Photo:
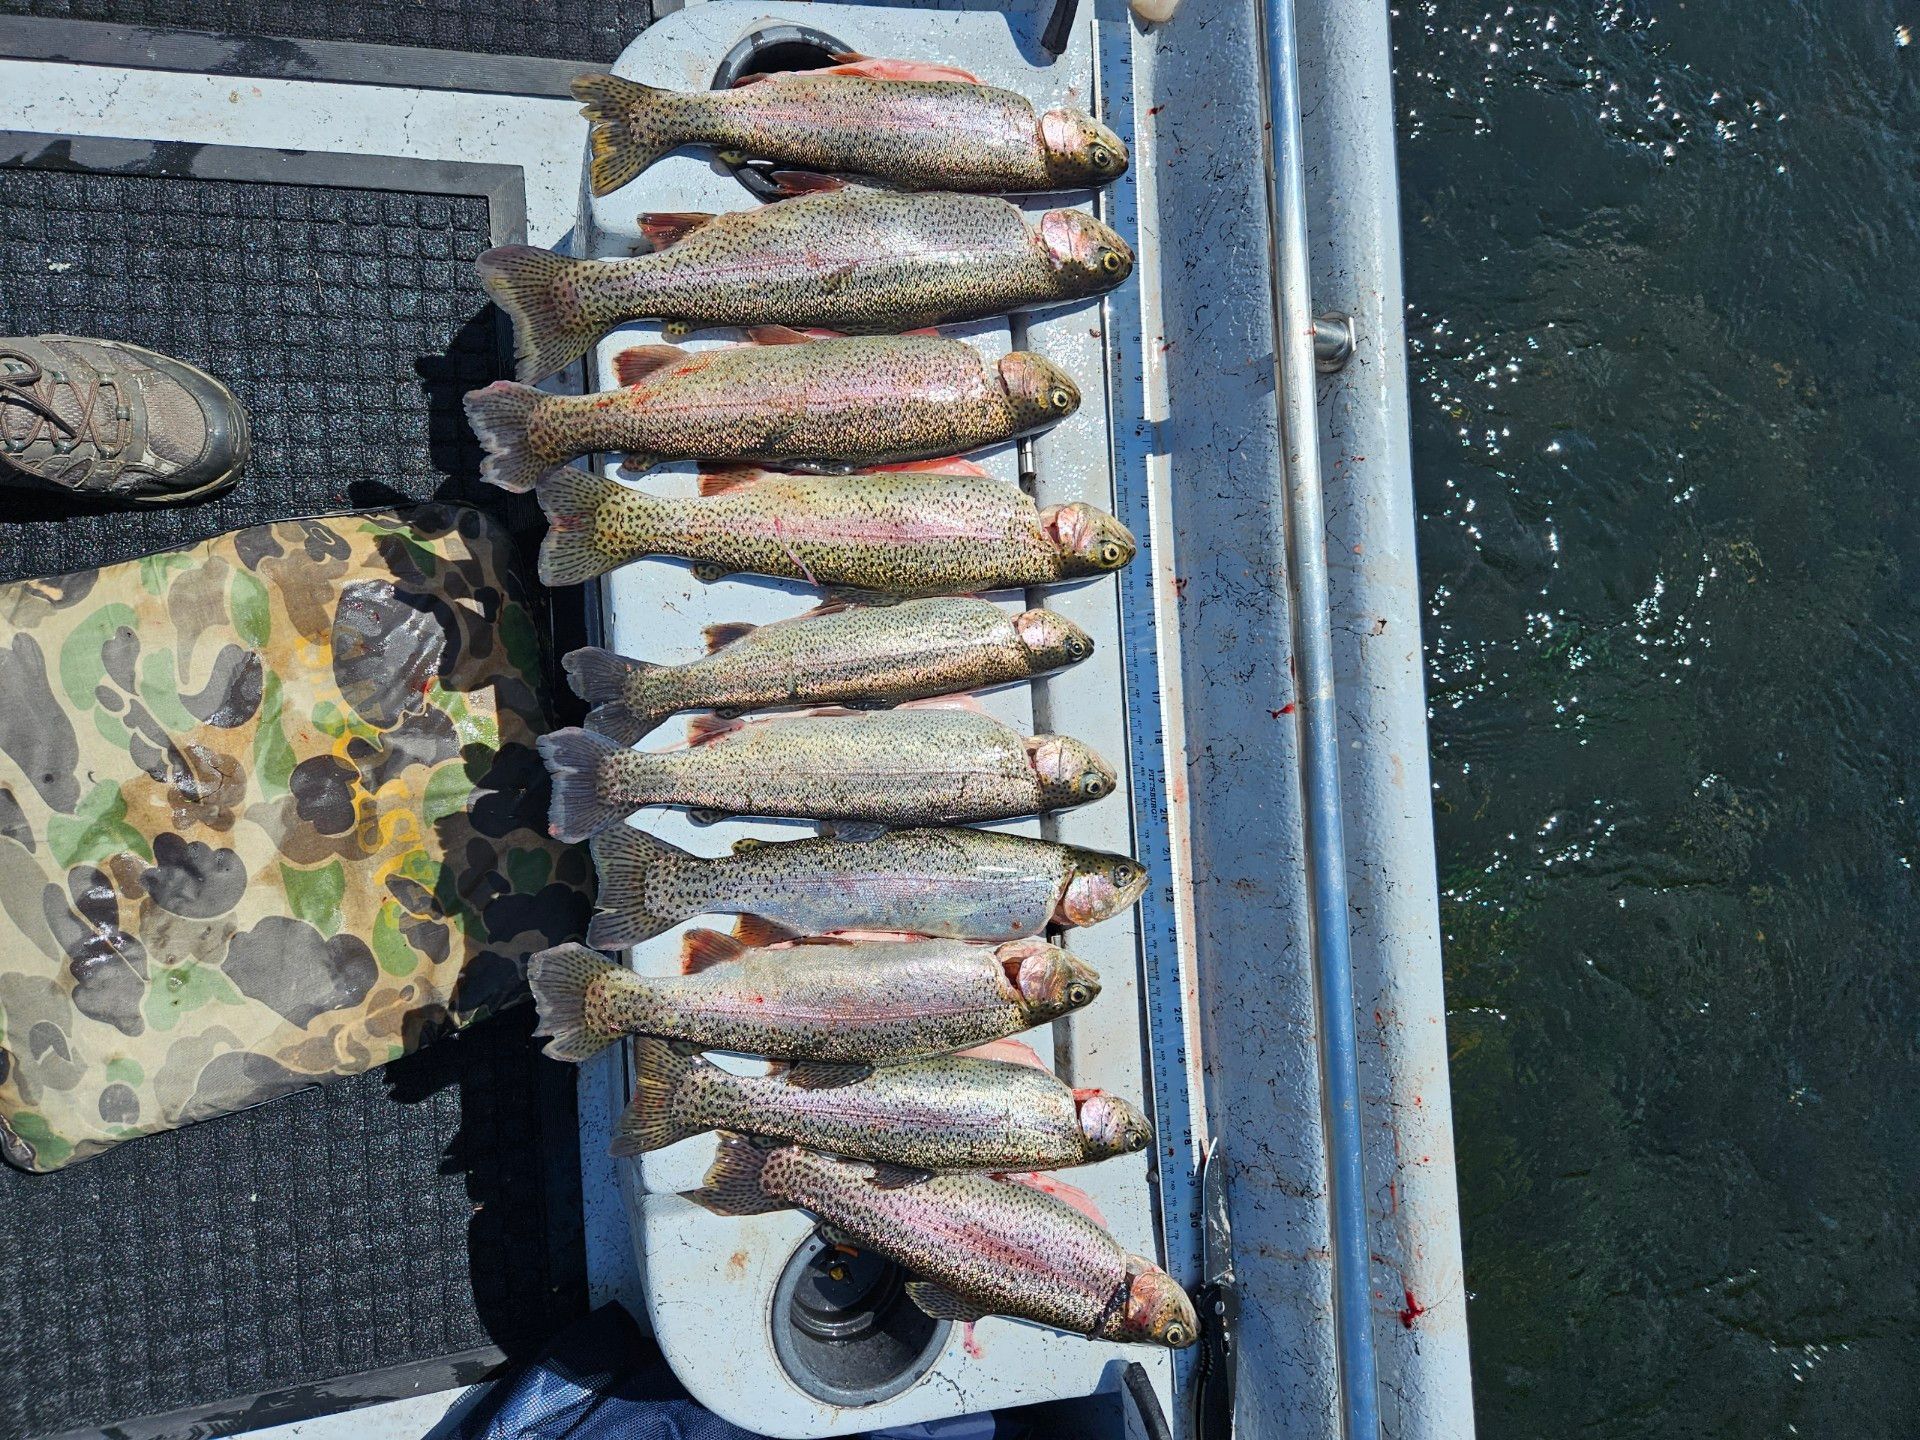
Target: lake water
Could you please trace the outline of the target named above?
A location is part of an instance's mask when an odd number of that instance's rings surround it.
[[[1920,1432],[1920,875],[1920,466],[1920,2],[1769,0],[1490,6],[1398,1],[1394,15],[1417,474],[1455,1101],[1478,1416],[1483,1437],[1910,1436]]]

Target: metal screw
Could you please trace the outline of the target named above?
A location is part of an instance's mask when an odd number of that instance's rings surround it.
[[[1314,321],[1314,344],[1316,369],[1323,373],[1334,373],[1343,369],[1354,353],[1357,341],[1357,332],[1353,316],[1337,312],[1329,312],[1316,317]]]

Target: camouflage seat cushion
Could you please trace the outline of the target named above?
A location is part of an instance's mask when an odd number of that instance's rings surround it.
[[[520,957],[581,932],[587,906],[583,857],[544,835],[545,775],[533,746],[545,715],[536,632],[509,569],[509,541],[475,510],[428,508],[262,525],[124,565],[0,587],[0,1153],[19,1167],[51,1171],[131,1138],[246,1107],[291,1089],[375,1067],[521,996]]]

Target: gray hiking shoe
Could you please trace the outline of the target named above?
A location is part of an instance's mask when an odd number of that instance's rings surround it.
[[[246,464],[251,442],[243,408],[223,384],[188,364],[136,346],[114,341],[50,335],[30,338],[0,338],[0,488],[53,489],[92,498],[147,503],[177,501],[206,495],[232,484]]]

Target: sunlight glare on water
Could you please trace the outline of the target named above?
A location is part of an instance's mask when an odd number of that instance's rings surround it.
[[[1438,841],[1477,1413],[1489,1438],[1919,1434],[1920,974],[1916,974],[1915,775],[1920,766],[1920,494],[1913,457],[1920,432],[1920,212],[1918,4],[1705,1],[1494,6],[1399,0],[1393,6],[1411,377]]]

